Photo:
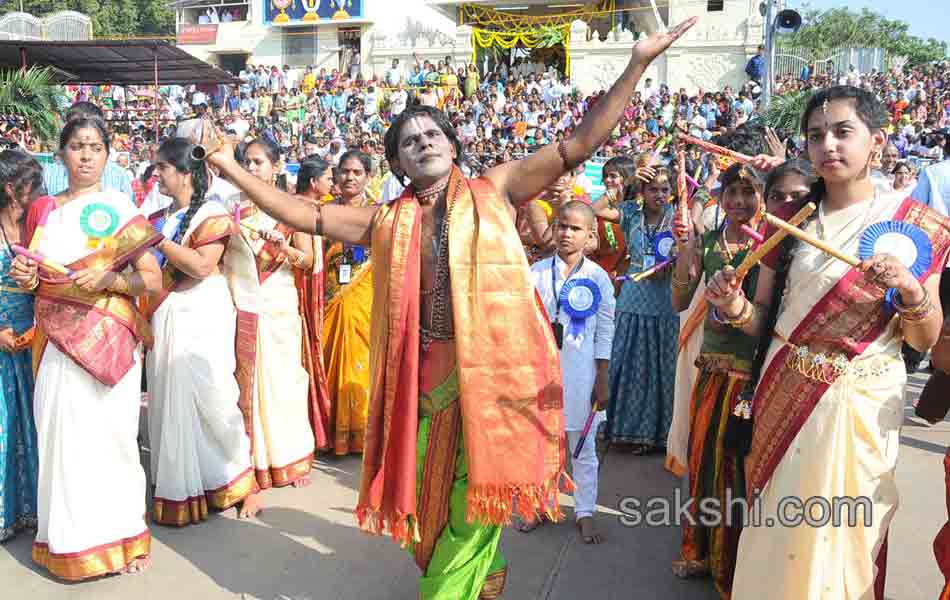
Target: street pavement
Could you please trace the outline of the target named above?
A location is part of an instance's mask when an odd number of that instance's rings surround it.
[[[358,531],[352,511],[357,499],[360,463],[357,457],[319,459],[309,488],[269,490],[265,495],[266,508],[255,520],[239,521],[234,510],[211,516],[207,522],[181,529],[153,526],[152,566],[145,572],[76,584],[60,584],[35,568],[30,559],[31,534],[22,534],[0,548],[0,598],[40,600],[225,600],[409,600],[417,598],[417,570],[408,553],[388,539],[370,536]],[[578,538],[569,508],[567,521],[525,534],[509,529],[504,532],[501,546],[511,566],[505,598],[511,600],[626,600],[644,598],[667,600],[713,600],[717,598],[709,580],[680,580],[671,575],[670,562],[678,556],[679,530],[675,527],[623,526],[618,506],[623,497],[670,497],[680,483],[662,468],[662,456],[637,457],[612,451],[603,465],[597,522],[606,539],[601,546],[585,546]],[[902,503],[891,526],[887,595],[889,600],[935,600],[943,583],[932,553],[932,539],[947,518],[944,496],[943,453],[950,440],[950,421],[929,427],[913,415],[913,403],[927,378],[915,374],[909,384],[898,476]]]

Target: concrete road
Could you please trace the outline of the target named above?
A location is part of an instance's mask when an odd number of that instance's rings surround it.
[[[211,517],[206,523],[181,529],[153,526],[153,565],[147,572],[76,584],[62,584],[37,571],[30,560],[31,535],[21,535],[0,548],[0,598],[41,600],[220,600],[410,600],[416,598],[417,569],[407,553],[386,538],[371,537],[358,531],[351,511],[357,499],[359,459],[320,459],[310,488],[267,491],[266,508],[254,521],[238,521],[233,510]],[[662,469],[661,456],[637,457],[612,452],[608,457],[602,473],[598,522],[607,539],[602,546],[585,546],[579,542],[569,509],[567,522],[544,526],[529,535],[506,529],[501,543],[511,569],[505,598],[512,600],[650,599],[673,600],[714,600],[717,596],[708,580],[680,581],[671,574],[670,561],[678,556],[679,530],[673,527],[623,527],[617,508],[622,497],[670,496],[679,483]],[[926,379],[915,375],[910,383],[899,469],[901,505],[891,529],[887,597],[896,600],[935,600],[943,581],[932,556],[932,539],[947,518],[944,497],[942,455],[950,440],[950,421],[929,428],[913,416],[912,403]]]

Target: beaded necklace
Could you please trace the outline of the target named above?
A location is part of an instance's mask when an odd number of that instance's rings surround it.
[[[438,244],[436,248],[436,273],[433,287],[429,290],[421,290],[421,296],[430,297],[430,310],[429,327],[420,324],[421,341],[423,348],[428,348],[433,341],[449,341],[454,339],[454,328],[451,320],[450,305],[449,240],[449,230],[452,212],[456,199],[461,192],[463,178],[459,176],[454,187],[446,196],[446,206],[445,215],[440,225],[440,234]],[[448,189],[448,180],[441,186],[442,190]],[[432,198],[431,192],[426,198]]]

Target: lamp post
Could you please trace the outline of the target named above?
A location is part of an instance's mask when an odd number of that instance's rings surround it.
[[[803,23],[800,14],[794,10],[786,9],[782,10],[776,14],[776,5],[779,0],[764,0],[760,5],[760,13],[765,17],[765,74],[763,78],[762,93],[760,100],[760,107],[764,110],[767,106],[772,94],[775,58],[775,40],[777,35],[796,33]]]
[[[775,27],[775,4],[774,0],[765,0],[763,4],[765,5],[765,73],[763,78],[762,93],[760,101],[760,105],[762,110],[766,109],[772,93],[772,83],[774,68],[774,49]]]

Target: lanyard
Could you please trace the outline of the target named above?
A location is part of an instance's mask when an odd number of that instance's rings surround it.
[[[551,275],[552,289],[554,296],[555,305],[556,309],[553,322],[558,322],[560,309],[560,303],[559,294],[556,285],[556,265],[558,258],[557,254],[552,258]],[[568,274],[565,280],[565,283],[578,272],[583,265],[584,261],[583,256],[578,263]]]

